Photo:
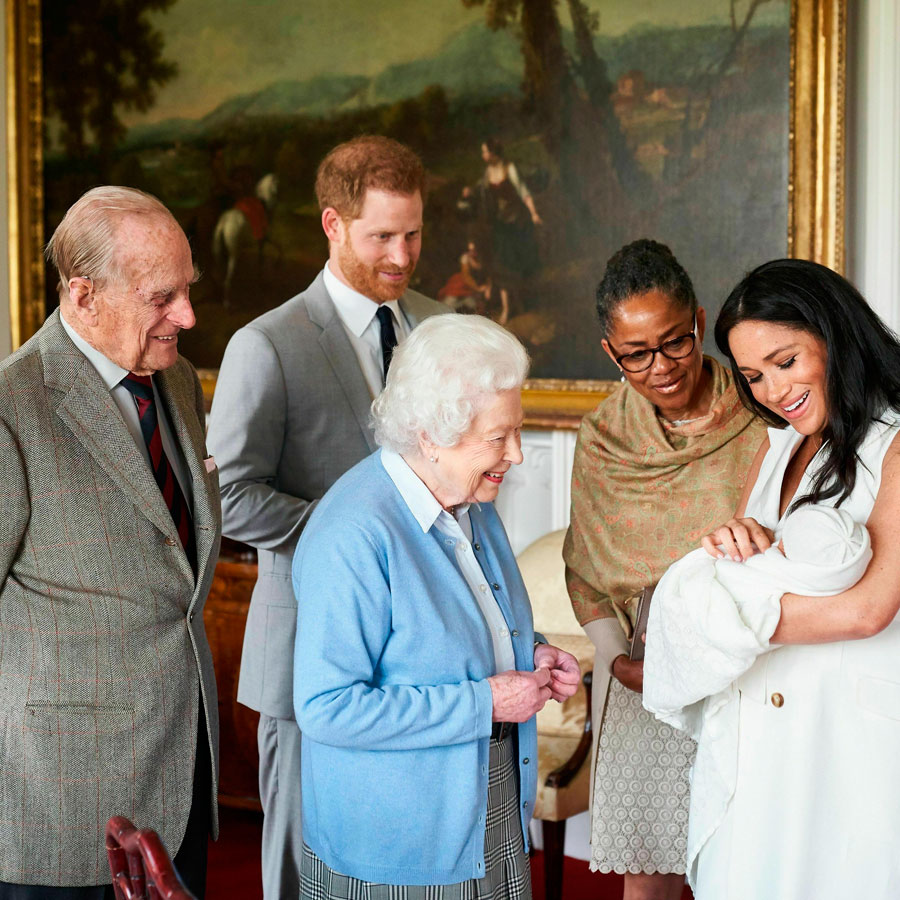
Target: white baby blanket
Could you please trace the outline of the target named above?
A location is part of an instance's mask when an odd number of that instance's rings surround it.
[[[781,595],[789,592],[810,596],[832,595],[851,588],[863,575],[872,555],[867,529],[841,510],[823,506],[805,506],[788,516],[776,538],[783,540],[784,554],[775,546],[741,563],[726,559],[716,560],[699,548],[669,567],[656,588],[649,616],[644,666],[643,705],[660,719],[690,734],[699,744],[692,775],[691,823],[688,852],[689,864],[721,820],[735,787],[739,714],[738,692],[734,682],[770,647],[769,640],[779,621]]]

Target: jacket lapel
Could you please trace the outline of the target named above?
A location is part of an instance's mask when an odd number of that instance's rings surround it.
[[[195,412],[195,400],[192,381],[176,370],[182,368],[177,365],[169,369],[158,372],[155,379],[177,442],[181,449],[192,485],[193,504],[192,517],[197,558],[197,584],[203,584],[206,569],[210,562],[212,551],[217,535],[216,514],[203,460],[206,455],[205,440],[201,425]]]
[[[319,339],[319,343],[343,390],[370,450],[378,449],[368,421],[372,397],[359,365],[356,355],[332,300],[325,287],[321,272],[306,293],[306,303],[310,320],[322,329]]]
[[[94,368],[69,339],[58,320],[58,310],[42,329],[40,342],[46,387],[63,392],[63,397],[56,410],[58,416],[97,464],[134,503],[145,516],[167,536],[177,537],[171,516],[143,456],[137,447],[106,387]]]

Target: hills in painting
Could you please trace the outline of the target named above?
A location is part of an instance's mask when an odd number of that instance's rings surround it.
[[[479,22],[450,37],[436,57],[385,67],[377,76],[345,75],[317,76],[306,80],[278,81],[261,90],[230,98],[200,119],[181,118],[131,127],[125,146],[169,142],[215,136],[235,120],[272,117],[298,117],[323,118],[361,109],[393,104],[419,95],[430,86],[439,84],[452,104],[519,95],[523,74],[522,53],[517,39],[509,32],[493,32]],[[631,70],[640,70],[647,81],[657,84],[687,84],[715,64],[725,51],[732,34],[725,26],[705,25],[677,29],[641,25],[616,38],[597,34],[593,40],[598,54],[606,63],[609,75],[614,80]],[[751,30],[749,44],[763,47],[778,29],[770,26]],[[564,42],[570,48],[574,39],[567,31]]]
[[[467,307],[501,320],[529,346],[535,377],[606,378],[614,374],[599,349],[591,295],[607,259],[623,242],[648,235],[668,243],[685,266],[711,315],[736,279],[753,264],[784,253],[787,227],[787,171],[790,37],[788,4],[772,0],[766,18],[741,24],[638,25],[607,35],[587,18],[560,28],[555,52],[538,32],[526,39],[519,21],[491,30],[482,18],[448,32],[430,51],[394,63],[385,48],[364,73],[337,59],[328,74],[250,81],[255,88],[221,93],[194,117],[166,115],[166,103],[131,118],[112,151],[89,150],[78,157],[61,151],[48,127],[45,157],[46,226],[49,232],[78,193],[101,181],[135,185],[159,196],[176,214],[189,236],[203,276],[193,292],[199,325],[181,341],[185,353],[199,367],[216,367],[233,330],[305,287],[322,266],[327,251],[312,190],[317,163],[332,145],[359,133],[385,133],[419,151],[430,175],[424,246],[414,287],[453,304],[465,271],[478,273]],[[530,190],[539,220],[522,222],[504,235],[472,202],[484,185],[484,143],[495,139]],[[266,209],[227,249],[220,240],[222,216],[254,196]],[[558,99],[525,63],[526,43],[556,61]],[[542,0],[523,0],[521,7],[542,8]]]

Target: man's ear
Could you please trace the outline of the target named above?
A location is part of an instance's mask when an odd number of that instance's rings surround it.
[[[330,243],[338,244],[342,242],[345,229],[345,223],[337,210],[332,207],[327,207],[322,213],[321,219],[323,230]]]
[[[96,295],[92,278],[76,276],[69,279],[68,284],[68,297],[72,310],[79,321],[86,325],[91,326],[95,325],[98,316]]]

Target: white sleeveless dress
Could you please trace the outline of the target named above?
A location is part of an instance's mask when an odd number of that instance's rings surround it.
[[[723,819],[709,838],[693,834],[688,846],[700,844],[689,864],[697,900],[875,900],[900,898],[900,615],[882,633],[868,639],[816,645],[785,645],[763,655],[737,683],[740,691],[740,722],[737,785]],[[780,535],[779,501],[785,469],[803,437],[791,428],[769,431],[770,445],[745,512]],[[890,413],[872,426],[861,448],[856,487],[841,507],[860,523],[867,522],[880,486],[883,457],[900,428],[900,416]],[[803,476],[796,497],[808,492],[818,455]],[[900,552],[900,547],[881,548],[881,552]]]

